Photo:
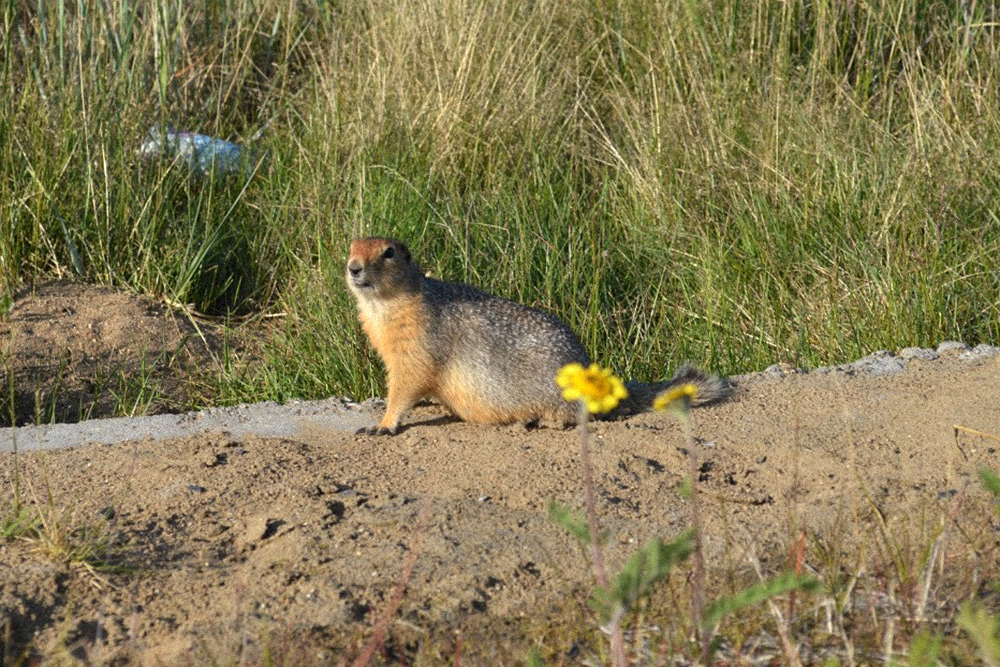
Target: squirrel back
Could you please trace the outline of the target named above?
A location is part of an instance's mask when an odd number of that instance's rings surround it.
[[[371,434],[396,433],[402,414],[425,396],[434,397],[465,421],[481,423],[506,423],[545,420],[569,424],[575,420],[576,406],[564,401],[554,379],[562,366],[574,362],[589,366],[590,358],[571,329],[554,316],[463,284],[444,282],[425,277],[407,247],[399,241],[383,238],[364,238],[352,242],[346,275],[348,286],[356,299],[360,322],[387,369],[389,391],[386,414],[378,426],[365,430]],[[722,386],[687,366],[682,380],[671,380],[666,384],[702,379],[704,402],[718,396]],[[639,391],[636,398],[648,407],[652,399]],[[644,408],[623,406],[622,413],[635,412]]]

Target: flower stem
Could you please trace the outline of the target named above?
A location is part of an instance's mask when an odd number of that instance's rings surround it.
[[[591,557],[598,584],[603,588],[608,588],[609,581],[605,567],[600,542],[600,534],[596,511],[596,502],[589,455],[589,431],[588,427],[589,413],[583,400],[579,404],[578,429],[580,434],[582,475],[585,495],[585,505],[591,541]],[[615,667],[626,667],[623,631],[620,622],[625,610],[617,609],[612,615],[608,628],[611,638],[612,660]]]
[[[692,528],[694,532],[694,539],[692,560],[694,569],[691,595],[692,613],[695,626],[701,636],[702,646],[701,665],[711,665],[710,646],[711,633],[703,627],[704,615],[704,600],[706,585],[706,576],[702,543],[702,527],[700,521],[700,506],[698,490],[698,476],[699,472],[696,447],[689,415],[686,411],[681,416],[689,457],[691,481],[690,495]]]

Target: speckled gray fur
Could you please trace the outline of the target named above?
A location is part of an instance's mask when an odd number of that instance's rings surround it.
[[[449,349],[431,350],[436,362],[443,366],[448,359],[462,359],[465,365],[476,365],[483,371],[474,375],[480,383],[479,392],[484,401],[504,406],[542,404],[571,420],[575,414],[571,406],[564,402],[554,379],[559,369],[574,361],[588,366],[590,358],[571,329],[552,315],[487,293],[468,285],[423,278],[423,290],[428,316],[434,323],[431,328],[442,333],[437,339],[450,342]],[[489,370],[501,365],[511,372],[500,374]]]
[[[474,375],[482,383],[478,390],[482,400],[509,408],[514,405],[544,405],[549,413],[569,423],[576,419],[576,405],[565,402],[555,381],[558,371],[567,364],[577,362],[587,367],[591,360],[575,333],[556,317],[542,311],[485,292],[469,285],[423,278],[423,291],[429,316],[435,323],[435,329],[445,334],[439,338],[451,342],[450,348],[433,351],[435,361],[443,365],[448,358],[477,361],[482,371]],[[614,411],[601,417],[613,419],[648,410],[657,394],[678,384],[690,382],[698,385],[700,394],[699,405],[723,398],[726,393],[725,384],[718,378],[706,375],[691,365],[683,365],[671,379],[652,383],[628,382],[629,397]],[[489,369],[503,366],[506,372],[499,374]]]

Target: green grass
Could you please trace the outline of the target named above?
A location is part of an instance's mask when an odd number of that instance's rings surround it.
[[[809,548],[806,543],[807,528],[797,526],[792,509],[787,551],[769,554],[770,567],[784,571],[767,580],[757,555],[754,537],[748,532],[733,550],[749,562],[759,581],[748,585],[727,556],[712,564],[712,577],[707,574],[702,549],[698,455],[687,400],[676,400],[662,407],[681,419],[690,473],[676,488],[688,502],[691,528],[665,543],[659,536],[634,551],[617,572],[608,572],[603,555],[605,541],[597,517],[594,487],[590,474],[588,411],[597,412],[588,401],[603,392],[578,382],[588,400],[580,399],[580,461],[586,519],[553,500],[548,517],[585,546],[596,583],[588,601],[602,633],[584,642],[602,666],[667,664],[667,656],[700,665],[773,663],[800,666],[807,664],[839,665],[874,664],[919,666],[977,664],[1000,665],[1000,614],[996,614],[996,541],[970,524],[995,512],[1000,495],[1000,477],[987,468],[977,474],[992,500],[984,506],[947,509],[930,505],[889,527],[879,507],[860,486],[870,508],[870,518],[853,517],[858,542],[850,546],[835,526]],[[531,667],[546,665],[537,646],[526,659]],[[672,596],[656,605],[650,602],[668,585]],[[721,588],[725,591],[706,607],[706,591]],[[688,558],[692,562],[689,572],[676,573]],[[562,664],[566,655],[554,654],[550,663]],[[631,628],[634,636],[626,643],[625,628]],[[659,655],[654,657],[649,646],[658,646]]]
[[[125,571],[113,563],[115,555],[114,535],[109,522],[104,515],[96,519],[81,518],[75,510],[60,507],[48,488],[46,479],[45,498],[24,502],[17,486],[13,488],[13,497],[4,499],[0,504],[0,544],[7,541],[20,540],[29,544],[31,549],[49,560],[82,570],[96,580],[101,580],[98,572]],[[15,457],[12,463],[16,473],[18,463]]]
[[[380,391],[378,367],[361,341],[341,275],[348,240],[360,234],[402,237],[434,275],[464,281],[553,311],[571,323],[597,358],[628,377],[657,378],[686,358],[726,374],[755,370],[781,359],[808,366],[846,361],[871,351],[957,339],[972,343],[1000,340],[1000,184],[995,163],[1000,130],[1000,59],[992,9],[980,2],[966,15],[958,3],[900,0],[845,4],[822,1],[521,3],[505,0],[341,4],[235,0],[72,3],[5,1],[0,14],[0,297],[44,277],[63,276],[126,287],[212,314],[285,314],[252,370],[238,368],[205,389],[205,402],[350,394],[362,397]],[[254,177],[195,178],[170,160],[143,164],[134,153],[150,126],[161,123],[251,144],[268,155]]]
[[[55,276],[129,288],[207,314],[248,316],[252,325],[233,335],[253,338],[250,366],[228,344],[219,357],[225,373],[200,378],[203,404],[382,393],[379,365],[365,344],[341,275],[349,239],[361,234],[403,238],[434,276],[463,281],[554,312],[571,324],[597,359],[626,377],[661,378],[686,359],[727,375],[761,368],[780,360],[811,366],[847,361],[872,351],[960,339],[971,344],[1000,341],[1000,39],[990,4],[909,0],[837,3],[826,0],[523,2],[512,0],[353,2],[106,0],[87,2],[0,0],[0,317],[19,288]],[[960,602],[977,594],[963,565],[938,554],[941,523],[914,519],[911,533],[870,532],[858,555],[843,553],[838,535],[808,547],[823,565],[824,591],[801,601],[791,632],[816,652],[875,661],[887,638],[895,637],[898,664],[997,662],[996,616]],[[252,178],[194,176],[168,159],[144,163],[134,153],[150,127],[159,123],[243,142],[268,154]],[[30,512],[17,493],[0,508],[0,538],[32,538],[49,558],[98,568],[109,559],[109,535],[60,512]],[[625,627],[641,629],[643,618],[675,620],[680,631],[655,637],[670,653],[698,657],[682,584],[675,582]],[[915,609],[932,574],[948,636],[934,624],[871,616],[856,583]],[[717,630],[737,654],[780,624],[756,608],[733,614]],[[158,395],[142,371],[137,378],[109,377],[120,412],[140,411]],[[987,544],[967,561],[994,576],[995,546]],[[755,582],[725,581],[727,595]],[[604,640],[588,626],[581,631],[599,648]]]

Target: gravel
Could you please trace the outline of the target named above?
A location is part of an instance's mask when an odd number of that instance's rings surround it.
[[[291,401],[285,404],[266,402],[208,409],[184,414],[170,414],[125,418],[100,419],[77,423],[68,423],[0,429],[0,451],[12,451],[16,445],[19,451],[57,449],[92,444],[111,444],[145,438],[157,440],[184,437],[197,433],[214,431],[227,432],[236,438],[251,433],[264,437],[293,437],[303,429],[357,430],[376,421],[381,401],[368,401],[361,405],[340,397],[314,401]]]
[[[356,430],[376,422],[385,403],[376,398],[359,405],[342,397],[315,401],[294,401],[284,404],[266,402],[203,410],[186,414],[104,419],[71,424],[59,424],[0,429],[0,451],[23,451],[57,449],[92,444],[110,444],[148,438],[156,440],[183,437],[208,431],[222,431],[237,437],[251,433],[264,437],[293,437],[304,429]],[[848,375],[891,376],[904,372],[908,363],[932,362],[944,356],[954,356],[965,361],[980,361],[1000,355],[1000,347],[984,344],[971,348],[962,342],[944,341],[936,349],[909,347],[895,353],[882,349],[852,363],[829,367],[821,367],[808,371],[786,363],[772,365],[763,371],[731,378],[738,383],[755,379],[774,379],[796,374],[811,373],[817,374],[842,373]]]

